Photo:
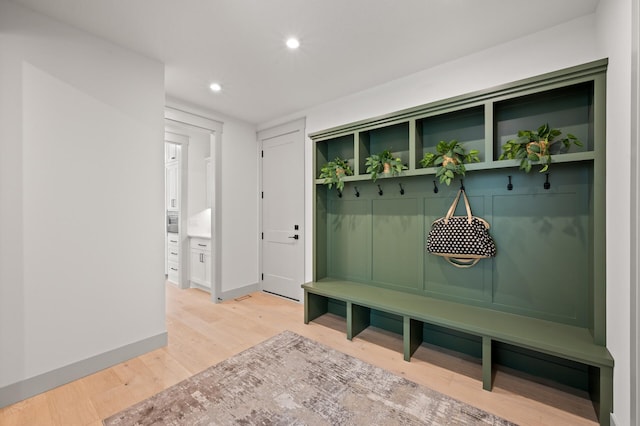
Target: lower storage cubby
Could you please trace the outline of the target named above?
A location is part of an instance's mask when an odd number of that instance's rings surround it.
[[[304,284],[305,294],[305,324],[327,313],[346,318],[346,336],[350,341],[367,328],[371,327],[402,335],[404,360],[409,361],[416,350],[424,343],[480,360],[482,367],[482,385],[485,390],[492,391],[494,369],[499,366],[522,372],[527,376],[548,385],[554,382],[562,388],[570,387],[590,393],[596,413],[606,413],[599,417],[601,424],[607,425],[612,406],[613,360],[605,347],[595,344],[589,330],[532,318],[386,289],[374,289],[367,285],[346,281],[326,279],[322,281]]]
[[[551,382],[589,392],[590,372],[588,365],[549,355],[508,344],[494,341],[492,351],[494,366],[501,366],[525,373],[533,377],[537,377],[546,383]],[[482,337],[416,320],[411,320],[420,327],[421,338],[419,344],[424,343],[469,356],[480,360],[482,356]],[[394,333],[403,336],[403,316],[397,315],[353,304],[354,311],[360,314],[354,314],[351,339],[370,326]],[[326,298],[327,312],[347,319],[347,302],[336,299]],[[417,348],[412,348],[412,353]]]

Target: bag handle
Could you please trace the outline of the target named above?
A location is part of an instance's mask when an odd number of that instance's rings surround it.
[[[445,224],[447,224],[449,220],[454,214],[459,200],[461,195],[463,196],[469,225],[472,221],[472,214],[469,201],[466,194],[465,190],[461,188],[458,193],[451,205],[445,217]]]
[[[454,266],[460,268],[469,268],[473,266],[478,263],[480,259],[479,258],[469,259],[464,259],[452,257],[444,257],[446,261],[447,261]]]

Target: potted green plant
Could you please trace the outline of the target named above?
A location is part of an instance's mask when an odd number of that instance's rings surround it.
[[[479,162],[479,150],[470,150],[468,154],[464,148],[456,139],[449,142],[441,141],[436,145],[436,153],[429,152],[425,153],[423,158],[420,162],[423,167],[437,167],[436,177],[439,177],[440,182],[449,185],[456,175],[465,176],[466,170],[464,163]]]
[[[395,176],[399,175],[402,171],[407,169],[408,167],[403,164],[401,158],[393,156],[389,150],[384,150],[379,154],[375,154],[368,157],[367,156],[365,164],[367,167],[366,172],[370,174],[374,182],[377,180],[379,174]]]
[[[503,152],[500,156],[498,160],[509,159],[521,160],[520,165],[520,169],[530,172],[533,163],[538,163],[542,166],[540,172],[546,172],[549,168],[552,158],[552,153],[557,153],[563,149],[567,150],[573,143],[577,146],[583,146],[576,136],[568,133],[562,138],[558,137],[563,133],[558,129],[551,129],[548,124],[544,124],[537,129],[537,131],[523,130],[518,131],[517,138],[509,140],[501,147]],[[562,146],[556,144],[559,142]]]
[[[324,184],[328,185],[330,190],[334,184],[339,191],[342,191],[344,187],[344,183],[343,178],[346,176],[352,176],[353,172],[347,161],[337,156],[334,160],[327,163],[321,168],[320,179],[324,179]]]

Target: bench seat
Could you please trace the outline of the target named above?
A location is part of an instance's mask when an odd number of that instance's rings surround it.
[[[612,404],[613,380],[613,359],[606,347],[594,343],[592,335],[588,329],[439,299],[347,281],[327,278],[316,282],[310,282],[302,285],[305,294],[304,303],[304,319],[305,325],[327,312],[329,298],[346,302],[347,336],[349,341],[369,325],[371,309],[394,314],[403,318],[403,336],[404,358],[407,362],[423,341],[423,322],[471,334],[482,338],[482,356],[483,388],[490,391],[492,387],[493,368],[492,355],[492,341],[501,342],[584,364],[598,369],[597,379],[599,383],[593,384],[598,395],[595,404],[602,425],[608,425]]]

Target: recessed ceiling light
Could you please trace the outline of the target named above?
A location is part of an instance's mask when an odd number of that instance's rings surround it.
[[[213,83],[208,87],[210,87],[210,91],[211,90],[214,92],[220,92],[222,90],[222,86],[218,83]]]
[[[293,50],[298,48],[300,45],[299,39],[292,37],[288,39],[287,38],[286,44],[288,48]]]

